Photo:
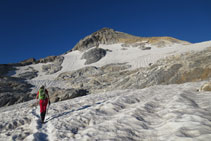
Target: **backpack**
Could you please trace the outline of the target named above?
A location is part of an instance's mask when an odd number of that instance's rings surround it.
[[[46,99],[46,94],[45,89],[40,89],[39,92],[39,99],[43,100]]]

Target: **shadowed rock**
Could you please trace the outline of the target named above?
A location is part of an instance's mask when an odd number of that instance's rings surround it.
[[[64,57],[62,56],[56,56],[58,57],[54,58],[54,60],[52,64],[44,65],[42,67],[42,71],[45,72],[47,73],[45,74],[52,74],[57,72],[61,70],[62,68],[61,64],[63,63]]]
[[[86,59],[86,60],[85,64],[88,65],[86,64],[91,64],[97,62],[98,61],[106,55],[106,50],[105,50],[101,48],[95,48],[93,49],[92,49],[88,51],[83,54],[82,59]]]
[[[13,69],[14,68],[10,65],[6,64],[0,64],[0,76],[2,76],[6,75],[9,71]]]
[[[34,95],[32,94],[30,94],[32,86],[33,85],[31,85],[27,83],[22,79],[18,78],[6,77],[0,77],[0,107],[5,106],[7,106],[22,102],[30,100],[34,98]]]
[[[48,88],[49,94],[50,94],[50,98],[51,102],[55,102],[62,101],[69,99],[72,99],[78,97],[84,96],[88,94],[89,92],[87,90],[81,89],[72,89],[74,88],[68,89],[64,89],[53,87],[52,88]]]

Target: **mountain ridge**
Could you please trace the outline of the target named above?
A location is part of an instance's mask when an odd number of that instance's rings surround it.
[[[100,44],[108,44],[106,45],[118,43],[130,44],[138,42],[143,42],[152,44],[156,44],[160,43],[165,44],[165,42],[177,43],[184,44],[190,44],[189,42],[180,40],[172,37],[166,37],[168,36],[160,37],[142,37],[136,36],[129,34],[117,31],[113,30],[115,29],[107,28],[103,28],[99,30],[89,35],[88,35],[82,39],[74,46],[72,50],[76,50],[83,51],[95,46],[95,47],[99,47]]]

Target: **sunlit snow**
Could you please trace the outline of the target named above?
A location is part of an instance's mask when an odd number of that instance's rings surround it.
[[[96,140],[111,141],[125,141],[129,140],[142,141],[187,141],[198,140],[209,141],[211,138],[211,92],[200,92],[196,90],[205,82],[194,82],[177,85],[160,85],[142,89],[138,89],[107,91],[52,104],[48,109],[46,123],[42,125],[39,119],[39,107],[31,107],[35,100],[3,108],[0,109],[0,140],[4,141],[9,140],[30,140],[71,141],[92,141]],[[142,50],[138,48],[130,47],[122,49],[121,44],[107,45],[100,45],[101,48],[108,49],[107,55],[99,61],[89,65],[85,65],[85,60],[81,59],[83,52],[73,51],[63,55],[64,59],[62,66],[62,70],[52,75],[47,75],[43,73],[41,68],[43,64],[35,64],[17,68],[16,72],[10,72],[11,76],[16,76],[21,73],[27,71],[28,67],[31,67],[38,71],[38,77],[28,81],[35,86],[34,92],[36,92],[38,87],[43,84],[49,87],[71,88],[71,85],[62,81],[57,81],[53,80],[61,73],[64,72],[73,71],[88,66],[93,66],[100,67],[107,64],[116,63],[127,63],[132,66],[131,69],[142,67],[148,67],[148,65],[168,56],[203,50],[211,46],[211,41],[188,45],[175,45],[168,47],[158,48],[152,45],[150,50]]]
[[[54,141],[69,140],[74,141],[113,140],[117,141],[128,140],[133,140],[140,141],[144,140],[149,141],[183,141],[198,140],[209,141],[211,137],[211,92],[199,92],[195,89],[200,86],[203,82],[197,83],[187,83],[179,85],[165,85],[155,86],[139,90],[120,90],[90,95],[52,104],[48,109],[48,111],[45,124],[41,125],[39,118],[39,107],[29,107],[36,101],[32,101],[0,109],[0,140],[47,140]]]

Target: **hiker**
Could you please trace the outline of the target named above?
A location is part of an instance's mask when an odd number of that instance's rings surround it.
[[[46,111],[47,106],[48,102],[50,107],[50,101],[48,91],[46,90],[44,86],[41,86],[38,92],[37,93],[36,99],[39,99],[40,109],[41,122],[44,123],[44,122]]]

